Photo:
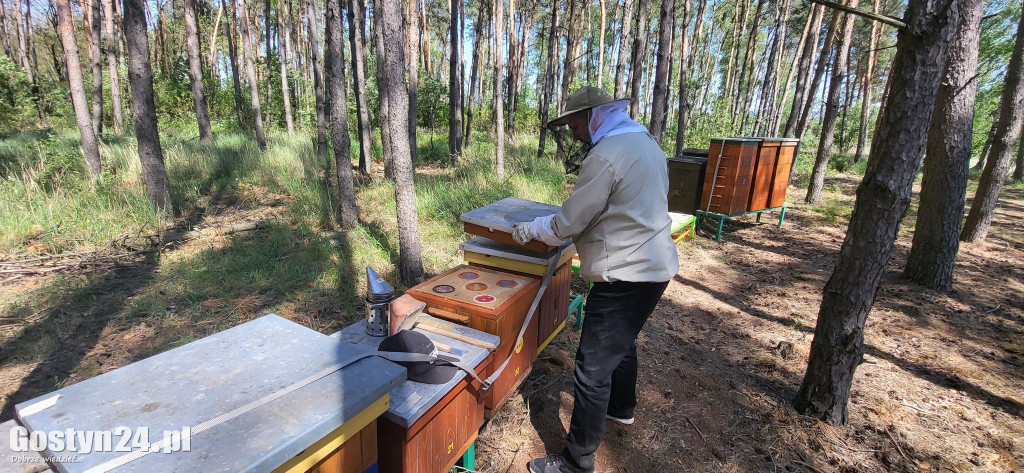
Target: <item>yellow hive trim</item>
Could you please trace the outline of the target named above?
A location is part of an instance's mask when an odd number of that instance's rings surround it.
[[[302,473],[307,472],[352,438],[357,437],[362,429],[386,412],[389,406],[389,394],[386,394],[354,417],[273,471],[273,473]]]
[[[538,347],[537,354],[539,355],[554,338],[564,329],[566,322],[564,319],[561,323],[542,344]]]

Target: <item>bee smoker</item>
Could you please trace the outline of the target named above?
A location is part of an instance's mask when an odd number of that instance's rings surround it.
[[[373,336],[383,337],[389,335],[390,309],[390,303],[394,298],[394,289],[371,268],[367,266],[367,293],[365,301],[366,313],[365,325],[367,333]]]

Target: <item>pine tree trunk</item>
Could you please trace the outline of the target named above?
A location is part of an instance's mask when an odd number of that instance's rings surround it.
[[[250,89],[250,96],[255,132],[259,149],[266,149],[266,142],[263,125],[258,88],[259,83],[257,79],[255,67],[255,51],[252,42],[252,38],[250,34],[250,26],[251,22],[245,0],[238,0],[241,5],[242,15],[240,23],[243,50],[246,73]]]
[[[639,0],[637,11],[637,18],[633,34],[634,38],[631,58],[632,58],[630,69],[630,85],[629,98],[631,99],[630,106],[630,115],[635,118],[638,117],[640,92],[643,66],[643,60],[646,55],[644,47],[644,40],[647,35],[647,11],[650,0]],[[563,89],[567,88],[567,84],[563,84]]]
[[[364,0],[348,0],[349,40],[352,53],[352,66],[354,81],[354,92],[356,100],[357,109],[360,157],[359,155],[359,172],[364,175],[369,175],[372,158],[372,144],[370,124],[370,113],[367,101],[366,92],[367,83],[366,76],[366,60],[368,53],[366,49],[365,38],[364,19],[366,10]]]
[[[272,92],[273,75],[270,68],[271,62],[271,0],[265,0],[264,7],[265,45],[265,61],[263,70],[266,90],[266,112],[265,122],[271,123],[270,115],[270,111],[273,107]]]
[[[217,49],[217,41],[220,25],[224,10],[223,2],[217,5],[217,13],[209,41],[207,62],[213,70],[212,77],[219,78],[218,70]]]
[[[794,137],[802,138],[811,115],[811,111],[815,101],[814,96],[830,63],[833,42],[838,33],[837,29],[840,12],[835,11],[828,27],[821,51],[818,57],[818,63],[812,79],[809,86],[806,101],[803,105],[803,109],[798,119]]]
[[[545,144],[548,131],[549,112],[555,79],[555,65],[557,61],[559,36],[558,32],[559,24],[559,0],[553,0],[551,10],[551,22],[548,28],[547,45],[547,52],[543,74],[543,83],[539,116],[539,141],[537,157],[542,157],[545,151]]]
[[[623,9],[621,31],[615,77],[613,97],[616,98],[622,97],[625,87],[624,83],[626,66],[632,40],[631,33],[633,22],[633,16],[634,0],[626,0]],[[553,9],[558,9],[557,0]]]
[[[327,0],[325,19],[325,63],[327,87],[330,98],[330,118],[332,129],[332,142],[335,159],[335,176],[338,195],[338,210],[341,228],[347,230],[355,227],[358,222],[358,211],[355,197],[350,149],[350,139],[348,127],[348,106],[346,68],[344,46],[345,40],[343,31],[342,0]]]
[[[686,33],[690,14],[690,5],[689,0],[683,0],[683,7],[679,62],[679,82],[678,105],[675,151],[674,156],[680,156],[685,146],[685,139],[689,109],[689,101],[686,81],[692,66],[693,56],[689,54],[689,47],[688,38]],[[700,14],[704,0],[698,9],[697,24],[701,23]],[[699,36],[699,25],[695,30],[695,43]]]
[[[417,135],[418,121],[418,110],[419,38],[421,31],[417,25],[418,21],[417,8],[417,0],[408,0],[408,12],[405,19],[407,46],[406,63],[408,80],[407,85],[409,93],[408,109],[408,123],[407,132],[410,145],[410,150],[413,166],[417,163],[418,145]]]
[[[404,78],[406,70],[404,55],[407,42],[395,40],[405,36],[403,21],[402,3],[395,1],[376,2],[373,8],[377,55],[377,78],[381,115],[380,125],[385,159],[392,160],[395,185],[399,243],[399,269],[402,281],[407,286],[412,286],[422,278],[423,274],[414,183],[414,170],[408,138],[408,89]]]
[[[848,401],[855,371],[864,358],[864,328],[902,220],[910,203],[914,179],[924,150],[929,125],[948,47],[955,28],[957,5],[941,0],[921,0],[910,3],[903,18],[909,28],[898,35],[896,55],[889,76],[890,84],[902,92],[886,97],[875,131],[874,142],[888,144],[871,148],[864,177],[857,189],[857,198],[846,235],[834,270],[824,289],[805,377],[793,403],[798,412],[833,423],[844,424],[848,421]]]
[[[1012,175],[1012,179],[1017,182],[1024,180],[1024,138],[1018,138],[1018,148],[1015,169]]]
[[[283,110],[287,133],[291,134],[294,133],[294,124],[289,84],[288,69],[289,57],[291,56],[289,24],[284,19],[283,8],[290,8],[289,2],[281,2],[276,10],[279,33],[279,73],[280,77],[282,94]]]
[[[802,51],[799,51],[799,58],[796,68],[797,72],[794,96],[790,113],[782,136],[789,137],[796,137],[800,117],[804,108],[804,102],[810,100],[814,92],[810,90],[809,77],[819,39],[820,27],[824,14],[824,7],[812,3],[805,32],[805,38]],[[787,90],[789,81],[787,78]]]
[[[744,51],[743,62],[740,74],[736,83],[737,86],[734,98],[734,105],[733,120],[741,119],[745,119],[749,113],[746,107],[747,102],[746,98],[749,94],[753,77],[748,77],[748,71],[752,72],[756,55],[757,35],[760,26],[761,14],[765,0],[758,0],[754,15],[752,27],[750,28],[746,46]],[[742,31],[747,32],[747,23],[745,19]]]
[[[92,0],[88,3],[90,12],[89,18],[85,19],[89,25],[87,33],[89,37],[89,53],[92,75],[92,120],[97,136],[101,136],[103,129],[103,91],[101,41],[102,25],[102,9],[101,0]]]
[[[872,100],[873,88],[874,70],[876,59],[876,49],[882,26],[881,22],[873,22],[867,53],[867,68],[863,79],[861,111],[858,137],[854,160],[854,162],[860,162],[863,156],[866,146],[867,132]],[[881,0],[875,0],[874,4],[873,13],[879,14],[881,6]]]
[[[112,123],[115,134],[120,134],[123,129],[123,121],[121,95],[119,75],[117,67],[116,55],[115,24],[112,4],[118,0],[109,0],[104,4],[105,40],[107,49],[106,53],[108,66],[108,73],[110,81],[112,117]]]
[[[227,38],[230,60],[230,64],[234,96],[234,100],[236,115],[238,123],[241,128],[247,128],[244,117],[240,82],[238,68],[239,70],[236,40],[237,38],[236,24],[238,20],[236,4],[236,0],[231,0],[231,12],[228,27],[225,32]],[[223,2],[228,0],[221,0]]]
[[[733,16],[730,30],[729,55],[725,77],[724,84],[721,90],[721,97],[727,97],[731,96],[734,64],[735,64],[735,57],[739,34],[741,30],[736,27],[740,17],[740,11],[744,6],[743,2],[733,7]],[[722,41],[724,41],[724,32]]]
[[[982,150],[976,163],[972,168],[972,171],[979,171],[983,169],[987,160],[991,146],[995,138],[999,120],[1000,112],[998,105],[993,114],[992,121],[989,131],[986,136],[986,141],[984,142]]]
[[[319,156],[326,156],[328,152],[327,145],[327,105],[323,77],[321,71],[319,57],[319,26],[316,20],[316,13],[314,0],[306,0],[307,12],[307,24],[310,65],[312,69],[317,127],[317,151]]]
[[[943,79],[938,90],[927,143],[918,212],[911,249],[903,276],[928,288],[945,291],[952,289],[954,268],[959,245],[959,237],[964,210],[972,143],[974,107],[978,81],[974,79],[978,66],[980,25],[984,4],[984,0],[966,0],[960,3],[958,27],[951,46]]]
[[[1024,113],[1024,59],[1024,15],[1022,15],[1018,27],[1013,52],[1007,70],[1000,103],[1000,113],[996,134],[990,149],[990,155],[978,183],[978,187],[960,239],[965,242],[977,242],[985,239],[989,231],[996,206],[1010,166],[1015,145],[1020,137]]]
[[[659,21],[659,28],[657,58],[653,88],[650,125],[649,129],[652,137],[660,144],[662,140],[667,118],[669,69],[669,65],[672,61],[673,36],[675,28],[675,0],[661,0],[661,13]]]
[[[606,0],[599,0],[600,12],[600,28],[598,32],[599,37],[598,58],[597,81],[597,85],[600,89],[603,87],[605,48],[605,39],[607,19],[606,8]]]
[[[85,90],[75,33],[71,7],[68,0],[55,0],[55,6],[61,42],[63,46],[65,55],[65,63],[68,74],[72,104],[81,139],[81,150],[84,156],[90,176],[96,178],[100,176],[101,170],[101,161],[98,148],[98,144],[92,122]]]
[[[0,40],[2,40],[5,55],[13,59],[15,57],[13,51],[9,33],[7,28],[8,18],[5,2],[0,1]]]
[[[503,94],[501,88],[504,76],[503,28],[504,24],[503,15],[503,0],[493,0],[494,11],[493,32],[494,65],[493,80],[493,103],[495,143],[496,175],[499,180],[503,181],[505,177],[504,161],[505,141],[504,109],[502,103]]]
[[[805,201],[811,204],[817,204],[820,200],[825,176],[831,156],[837,120],[842,105],[840,101],[843,83],[849,63],[849,52],[852,39],[854,16],[848,13],[840,13],[842,20],[839,31],[842,35],[832,67],[832,72],[826,106],[822,122],[817,152]],[[854,8],[858,7],[859,0],[849,0],[844,4]]]
[[[145,14],[146,0],[124,0],[124,30],[126,35],[129,65],[128,74],[132,99],[132,109],[139,154],[148,196],[158,213],[167,216],[172,212],[169,188],[158,131],[153,89],[153,76],[150,64],[148,37]]]
[[[452,4],[450,20],[450,31],[451,51],[449,65],[449,164],[455,167],[462,153],[462,97],[460,91],[461,86],[460,61],[462,56],[461,51],[461,35],[460,14],[463,7],[462,0],[450,0]]]
[[[466,105],[465,146],[469,146],[471,142],[472,128],[473,110],[476,94],[479,89],[477,86],[480,69],[480,47],[483,35],[483,28],[488,9],[485,2],[481,2],[480,8],[477,20],[474,26],[474,43],[472,55],[472,60],[469,95]]]
[[[202,142],[211,143],[213,138],[206,98],[206,93],[203,81],[202,66],[198,26],[196,0],[184,0],[184,15],[186,34],[186,42],[189,65],[189,74],[200,138]]]
[[[18,62],[25,71],[30,83],[33,79],[33,71],[31,62],[29,56],[29,47],[28,43],[31,32],[27,31],[25,17],[22,11],[22,1],[26,2],[29,0],[15,0],[15,8],[13,9],[15,17],[17,41],[18,47]]]

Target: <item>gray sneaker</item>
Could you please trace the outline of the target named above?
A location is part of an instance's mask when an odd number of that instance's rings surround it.
[[[632,425],[635,421],[635,417],[623,418],[615,417],[609,414],[605,414],[607,419],[624,425]]]
[[[548,455],[548,456],[536,458],[529,462],[528,469],[530,473],[582,473],[582,471],[575,468],[568,464],[564,458],[560,455]]]

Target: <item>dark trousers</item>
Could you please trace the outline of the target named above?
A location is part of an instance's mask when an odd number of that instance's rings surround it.
[[[584,324],[575,362],[575,400],[571,423],[563,456],[576,467],[588,472],[594,470],[594,454],[601,443],[607,414],[620,418],[631,418],[636,405],[637,359],[635,340],[667,286],[668,282],[655,283],[643,282],[613,282],[609,283],[595,283],[586,300]]]

